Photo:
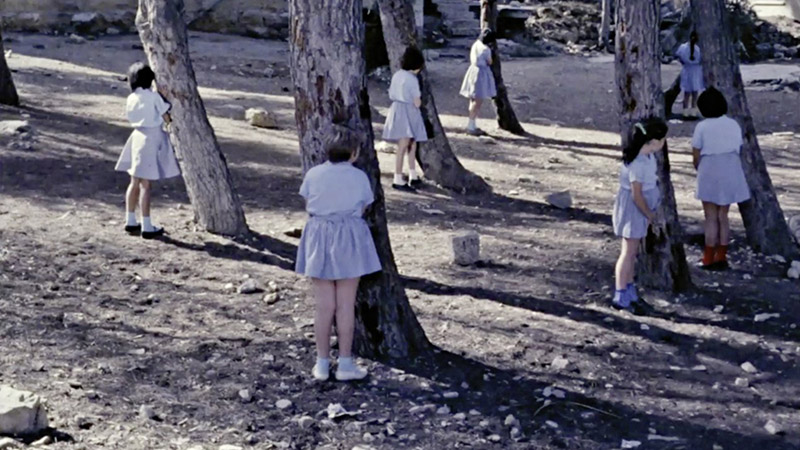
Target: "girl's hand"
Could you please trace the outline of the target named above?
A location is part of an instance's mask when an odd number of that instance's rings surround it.
[[[417,98],[414,98],[413,102],[416,108],[420,108],[422,104],[422,101],[420,97],[415,97]]]

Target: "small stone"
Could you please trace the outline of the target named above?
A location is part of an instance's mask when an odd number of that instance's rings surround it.
[[[275,406],[279,409],[284,410],[292,406],[292,402],[289,400],[285,399],[281,399],[277,401],[276,400]]]
[[[17,390],[8,386],[0,386],[0,435],[29,435],[39,433],[48,427],[48,421],[45,408],[42,399],[37,395],[27,391]]]
[[[765,430],[772,435],[775,435],[780,434],[784,432],[783,427],[778,423],[773,420],[769,420],[764,426]]]
[[[445,392],[442,396],[446,399],[454,399],[459,397],[459,393],[454,391],[450,391],[452,392]]]
[[[559,356],[555,358],[554,358],[550,365],[550,367],[554,370],[562,370],[566,368],[569,364],[569,360],[565,358]]]
[[[250,294],[258,292],[259,288],[255,280],[251,279],[248,279],[237,288],[237,292],[240,294]]]
[[[722,313],[723,309],[724,311],[724,306],[722,305],[716,305],[713,310],[716,314]]]
[[[451,411],[449,407],[447,406],[442,406],[436,410],[436,414],[441,415],[445,415],[450,413]]]
[[[745,274],[742,276],[743,280],[752,280],[752,275],[748,274]]]
[[[22,444],[15,440],[9,437],[5,437],[7,438],[0,438],[0,450],[15,449],[22,445]]]
[[[106,34],[112,36],[121,34],[121,32],[119,29],[112,27],[110,27],[106,29]]]
[[[265,69],[263,73],[264,77],[269,78],[270,78],[274,77],[275,73],[275,71],[273,68],[269,68],[269,67]]]
[[[568,209],[572,207],[572,200],[570,191],[563,191],[548,195],[545,199],[549,204],[557,208],[562,209]]]
[[[510,431],[510,437],[515,440],[520,440],[518,439],[522,438],[522,434],[521,430],[517,427],[512,427]]]
[[[466,414],[462,413],[458,413],[453,416],[453,419],[458,421],[462,421],[466,419]]]
[[[544,423],[549,427],[555,429],[559,428],[559,426],[556,422],[548,420]]]
[[[13,137],[21,134],[30,132],[31,128],[28,121],[20,120],[4,120],[0,122],[0,136],[7,137]]]
[[[479,422],[479,427],[484,428],[488,427],[490,424],[491,423],[487,420],[483,420]]]
[[[632,440],[628,441],[623,439],[621,443],[621,449],[631,449],[640,447],[642,443],[639,441]]]
[[[479,143],[483,145],[496,145],[497,143],[495,139],[490,137],[480,137],[479,139]]]
[[[519,426],[519,421],[515,417],[515,416],[509,414],[505,419],[503,424],[507,427],[515,426]]]
[[[761,313],[754,316],[754,321],[757,322],[763,322],[773,318],[779,318],[781,314],[777,313]]]
[[[249,124],[255,127],[272,129],[277,128],[277,121],[274,114],[261,108],[250,108],[245,113],[245,118]]]
[[[395,153],[396,149],[395,145],[389,142],[383,141],[379,141],[375,143],[375,149],[377,152],[391,154]]]
[[[528,183],[532,182],[532,178],[528,176],[519,176],[518,178],[518,182],[523,183]]]
[[[735,379],[735,386],[740,387],[748,387],[749,385],[749,381],[747,378],[743,378],[739,377]]]
[[[772,257],[769,258],[773,260],[776,262],[784,264],[788,262],[787,261],[782,255],[776,255],[778,254],[770,256]]]
[[[457,234],[452,237],[453,262],[459,265],[471,265],[477,263],[480,257],[480,237],[477,232],[473,231]]]
[[[238,394],[240,398],[243,402],[248,403],[252,401],[253,397],[249,390],[247,389],[243,389],[238,392]]]
[[[753,364],[749,362],[745,362],[740,365],[741,369],[748,373],[754,374],[758,372],[758,370]]]
[[[490,442],[494,442],[496,443],[501,441],[503,439],[497,434],[493,434],[489,436],[487,438]]]
[[[469,415],[472,416],[480,416],[481,414],[480,412],[474,409],[472,409],[469,411]]]
[[[279,293],[275,292],[270,292],[272,293],[269,293],[264,296],[263,301],[269,305],[275,304],[276,303],[280,300],[280,296]]]
[[[224,285],[223,289],[226,291],[234,291],[236,287],[235,286],[233,283],[228,283]]]
[[[47,446],[53,443],[53,439],[52,437],[48,435],[41,438],[31,443],[30,446],[35,447]]]
[[[300,238],[302,235],[303,228],[292,227],[284,231],[284,235],[295,238]]]
[[[85,430],[91,429],[94,425],[94,419],[87,416],[80,415],[76,417],[75,422],[76,426],[80,429]]]
[[[642,324],[641,323],[640,328],[642,331],[646,331],[650,330],[650,327],[646,324]]]
[[[509,196],[516,196],[520,195],[520,192],[517,190],[510,190],[508,193]]]
[[[703,365],[695,365],[697,366],[693,366],[692,369],[694,371],[706,371],[707,369],[707,367]]]
[[[151,406],[147,405],[142,405],[139,411],[139,415],[144,418],[150,420],[159,420],[159,416]]]
[[[787,272],[787,277],[791,279],[800,279],[800,268],[796,266],[795,268],[794,263],[798,261],[794,261],[792,266]]]
[[[370,443],[375,441],[376,439],[371,433],[367,432],[362,436],[362,440],[365,442]]]
[[[87,42],[88,41],[84,38],[75,34],[69,34],[71,35],[67,38],[69,43],[78,44],[83,44]]]
[[[225,445],[221,445],[218,450],[243,450],[243,448],[239,446],[224,444]]]
[[[314,420],[311,416],[306,415],[301,417],[298,420],[298,424],[300,428],[306,429],[310,428],[314,425],[315,421]]]

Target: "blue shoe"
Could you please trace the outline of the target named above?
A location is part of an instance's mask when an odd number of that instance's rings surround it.
[[[623,290],[616,290],[614,296],[612,300],[612,307],[622,310],[629,310],[631,306],[631,300],[627,289]]]

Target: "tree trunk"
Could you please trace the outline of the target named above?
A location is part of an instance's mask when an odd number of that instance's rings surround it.
[[[5,57],[5,52],[2,40],[2,31],[0,28],[0,104],[3,104],[13,106],[19,106],[19,98],[13,82],[12,76],[7,64]]]
[[[140,0],[136,23],[150,65],[156,74],[159,89],[165,92],[168,100],[172,106],[171,138],[180,162],[189,197],[194,208],[196,221],[209,232],[227,235],[241,235],[248,231],[243,211],[233,185],[232,178],[207,116],[203,102],[199,95],[196,80],[189,53],[186,29],[182,15],[184,9],[183,0]]]
[[[672,110],[675,102],[681,93],[680,82],[681,77],[679,73],[678,75],[671,85],[669,89],[664,92],[665,102],[665,113],[668,118],[672,115]]]
[[[658,30],[660,7],[660,0],[618,0],[617,7],[616,42],[616,79],[620,95],[621,127],[623,146],[627,145],[629,133],[636,122],[649,116],[665,118],[661,78],[660,47]],[[658,209],[656,223],[652,225],[640,249],[637,273],[640,283],[660,289],[685,290],[691,286],[690,276],[682,240],[682,231],[678,217],[673,187],[671,182],[668,150],[666,146],[658,155],[659,185],[662,197],[661,205]]]
[[[377,157],[374,148],[364,61],[364,30],[361,0],[291,0],[290,5],[291,29],[290,45],[292,77],[295,91],[296,117],[303,171],[326,161],[325,144],[341,134],[359,137],[360,153],[356,164],[368,174],[375,196],[375,201],[367,211],[365,218],[369,224],[381,260],[383,271],[363,278],[359,286],[356,314],[356,336],[354,348],[360,355],[376,359],[390,359],[403,358],[428,350],[430,345],[408,301],[393,257],[386,220],[385,203]]]
[[[738,55],[732,38],[733,31],[724,0],[692,0],[692,10],[702,52],[704,73],[708,86],[714,86],[725,95],[729,105],[728,114],[740,124],[744,133],[744,144],[742,148],[741,155],[744,170],[751,193],[751,200],[739,205],[748,240],[754,250],[767,254],[780,254],[787,257],[795,257],[799,253],[773,188],[759,145],[753,120],[748,106],[739,65]]]
[[[512,105],[508,98],[508,93],[502,77],[502,73],[500,56],[497,44],[496,43],[490,46],[492,50],[492,60],[491,69],[495,79],[497,91],[497,96],[493,99],[495,104],[498,123],[499,128],[521,136],[526,133],[518,120],[513,110]],[[480,21],[482,30],[487,28],[497,32],[497,0],[481,0],[481,14]]]
[[[602,11],[601,22],[598,45],[602,50],[609,50],[609,44],[610,28],[612,13],[612,0],[601,0],[602,4]]]
[[[439,118],[433,95],[429,85],[427,72],[423,69],[419,76],[423,102],[422,111],[424,119],[432,125],[434,135],[427,142],[419,144],[417,155],[425,176],[446,188],[467,193],[489,192],[491,188],[483,179],[464,168],[453,152]],[[391,64],[392,73],[400,70],[400,60],[406,47],[412,45],[418,47],[413,5],[410,0],[378,0],[384,37]]]

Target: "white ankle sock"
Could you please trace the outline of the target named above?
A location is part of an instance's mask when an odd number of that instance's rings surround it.
[[[475,130],[476,128],[476,121],[473,119],[469,119],[468,124],[468,129],[471,130]]]
[[[156,230],[152,224],[151,219],[148,215],[148,217],[142,217],[142,231],[147,232],[152,232]]]
[[[410,169],[409,172],[409,180],[414,180],[419,179],[419,177],[415,169]]]
[[[405,181],[402,174],[395,174],[394,177],[393,184],[396,184],[401,185],[405,184]]]
[[[136,220],[136,213],[134,212],[127,212],[126,217],[126,226],[134,226],[138,224]]]
[[[344,370],[349,370],[353,368],[354,366],[354,362],[352,358],[353,357],[339,357],[338,360],[338,367]]]

